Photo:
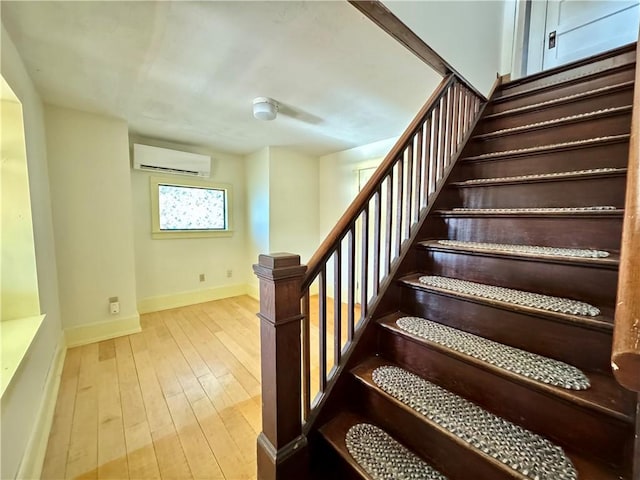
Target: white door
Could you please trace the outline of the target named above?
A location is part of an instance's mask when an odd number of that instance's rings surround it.
[[[638,39],[638,30],[640,15],[639,0],[622,1],[616,0],[595,1],[591,0],[549,0],[547,6],[543,66],[544,70],[599,53],[633,42]]]

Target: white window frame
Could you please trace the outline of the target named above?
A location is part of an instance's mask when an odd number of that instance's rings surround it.
[[[182,178],[178,179],[169,177],[150,176],[150,183],[152,225],[151,235],[153,239],[161,239],[223,237],[229,237],[233,235],[232,222],[232,185],[223,183],[215,183],[196,178]],[[169,231],[160,229],[159,201],[159,185],[166,185],[180,187],[186,187],[222,190],[225,192],[225,212],[226,228],[217,230],[173,230]]]

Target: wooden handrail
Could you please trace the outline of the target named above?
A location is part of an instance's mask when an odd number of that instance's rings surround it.
[[[640,392],[640,67],[640,43],[637,49],[637,56],[631,132],[630,139],[625,208],[622,239],[619,278],[612,353],[612,367],[617,381],[627,389]]]
[[[302,294],[306,291],[317,276],[321,268],[333,253],[333,249],[338,240],[342,238],[347,232],[357,216],[364,208],[375,192],[381,182],[393,167],[398,156],[401,155],[407,144],[424,122],[425,118],[429,115],[437,103],[454,81],[456,77],[453,73],[444,78],[436,89],[392,148],[375,172],[344,213],[308,262],[307,271],[302,283]]]

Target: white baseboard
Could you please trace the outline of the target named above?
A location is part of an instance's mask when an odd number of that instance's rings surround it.
[[[40,478],[47,448],[50,430],[51,430],[64,362],[66,355],[66,343],[63,335],[61,335],[55,354],[44,385],[39,409],[33,431],[26,447],[18,473],[16,478],[28,480]]]
[[[138,310],[140,314],[153,312],[190,305],[247,294],[249,286],[245,284],[238,284],[234,285],[222,286],[161,296],[143,298],[138,301]]]
[[[94,323],[65,329],[66,344],[68,348],[79,346],[139,332],[141,331],[139,314],[129,317]]]

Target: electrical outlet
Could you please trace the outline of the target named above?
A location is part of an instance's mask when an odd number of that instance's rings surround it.
[[[200,282],[204,282],[205,280],[205,274],[203,273],[202,272],[199,276],[199,280]]]
[[[231,269],[228,269],[226,272],[226,274],[227,278],[231,278],[233,273]]]
[[[110,312],[112,315],[119,314],[120,312],[120,305],[118,301],[113,301],[115,302],[110,302],[109,307],[110,305]]]

